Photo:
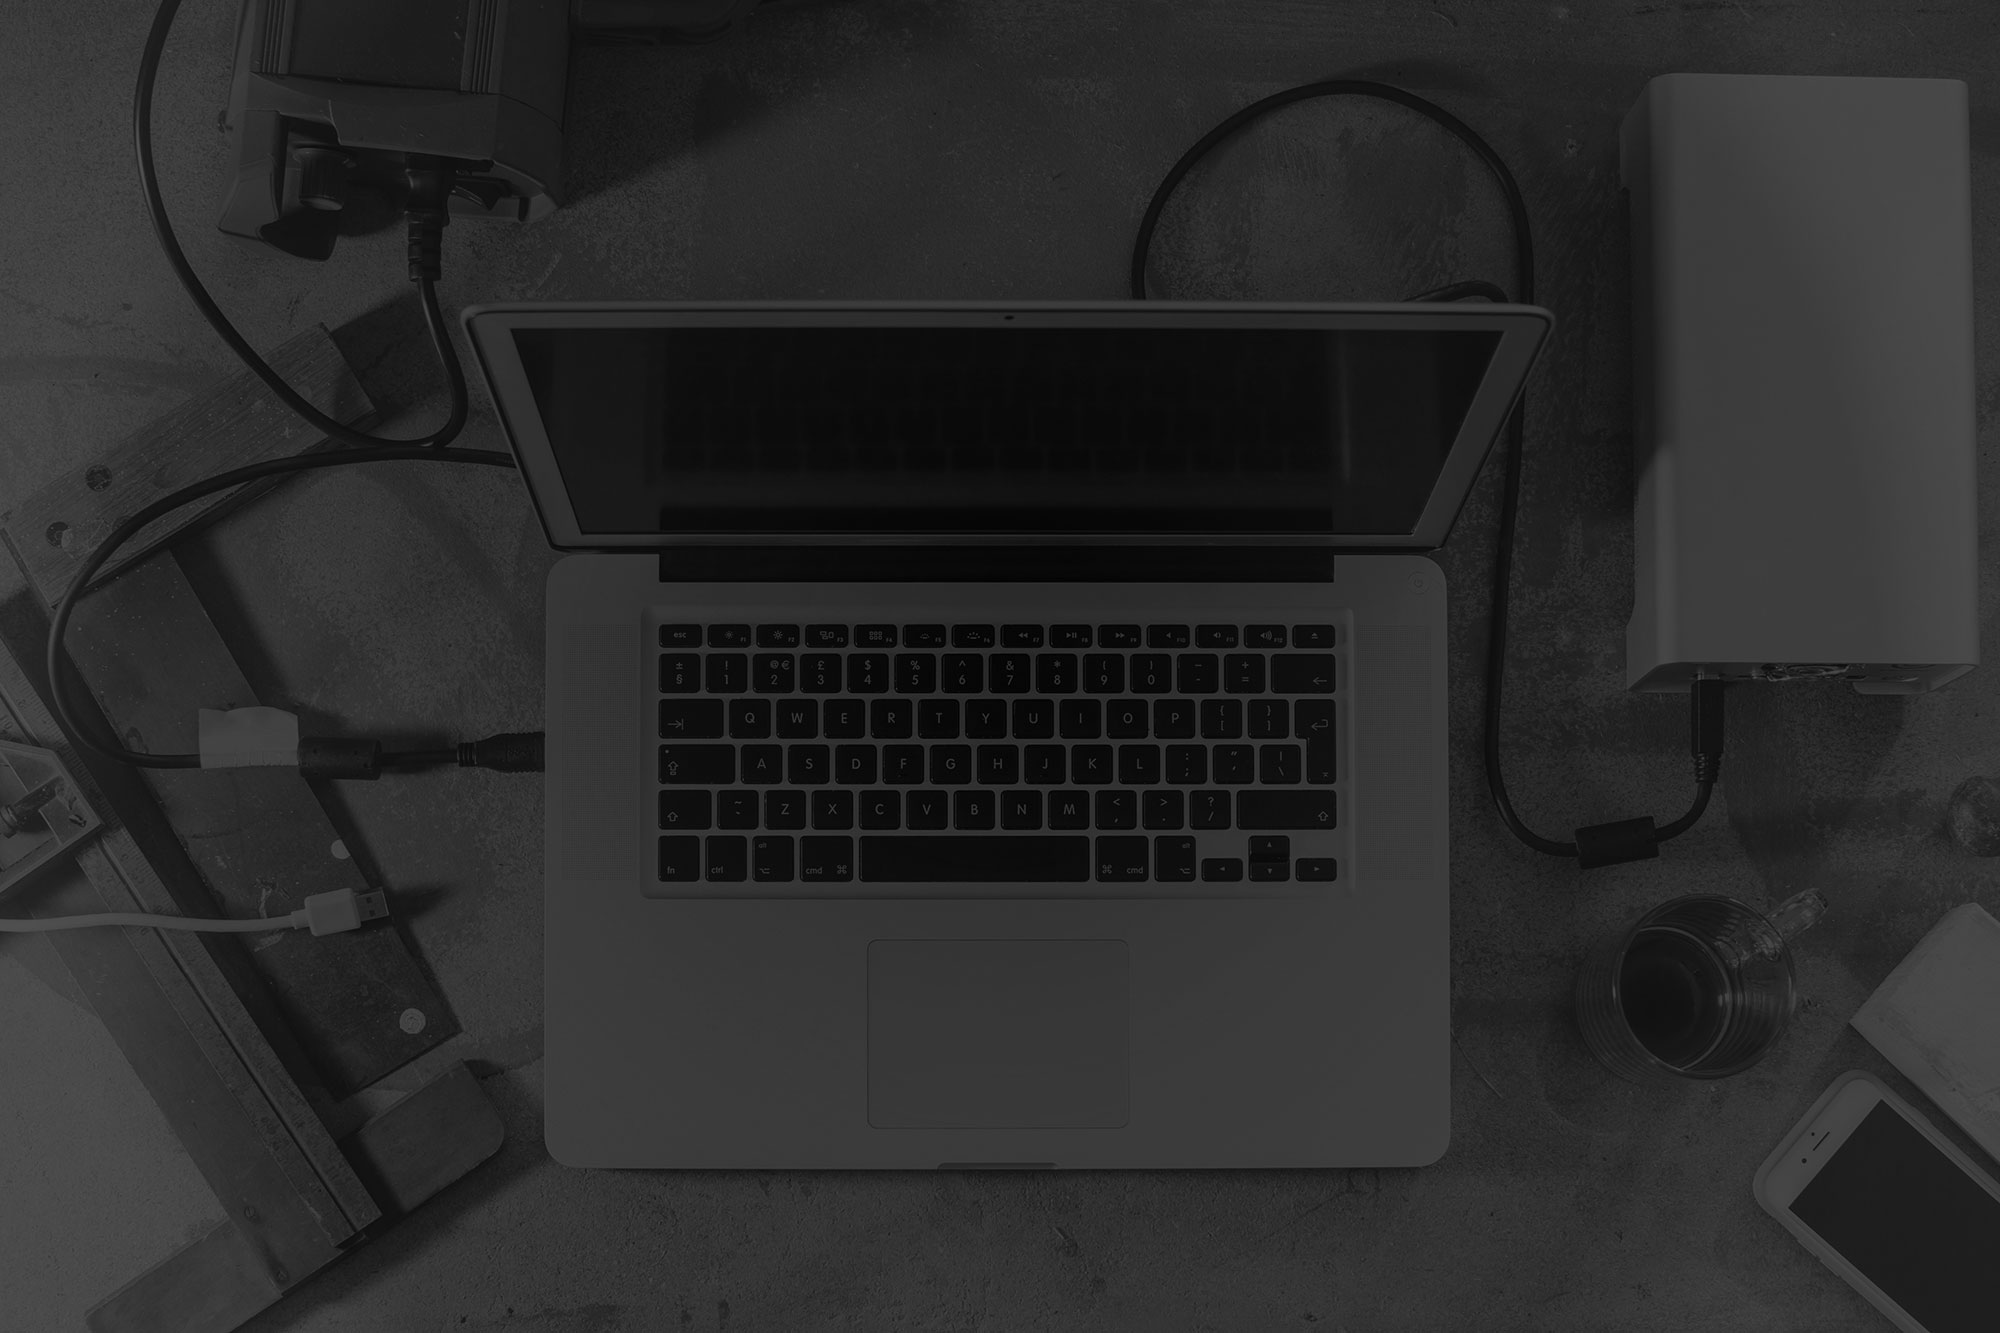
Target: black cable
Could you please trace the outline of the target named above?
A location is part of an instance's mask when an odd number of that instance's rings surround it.
[[[1172,191],[1200,158],[1217,143],[1263,113],[1307,98],[1348,94],[1378,97],[1418,111],[1453,133],[1485,163],[1503,189],[1513,227],[1521,304],[1533,304],[1533,251],[1528,214],[1517,183],[1503,160],[1476,132],[1441,107],[1399,88],[1369,80],[1337,79],[1305,84],[1270,95],[1235,112],[1202,137],[1168,171],[1144,212],[1135,241],[1130,272],[1131,297],[1146,300],[1145,263],[1150,240]],[[1547,838],[1527,828],[1514,810],[1505,788],[1499,760],[1499,709],[1503,691],[1506,624],[1519,494],[1526,394],[1522,391],[1507,422],[1508,453],[1503,496],[1488,657],[1485,726],[1485,760],[1490,791],[1501,818],[1520,841],[1537,850],[1559,856],[1580,856],[1579,844]],[[1715,779],[1720,752],[1720,682],[1706,682],[1714,688],[1689,691],[1698,747],[1713,730],[1714,751],[1697,753],[1697,795],[1687,815],[1655,832],[1645,817],[1642,830],[1628,830],[1630,852],[1615,859],[1648,854],[1655,843],[1690,829],[1706,808]],[[1453,283],[1409,300],[1453,300],[1462,295],[1485,295],[1504,302],[1506,294],[1490,282]]]

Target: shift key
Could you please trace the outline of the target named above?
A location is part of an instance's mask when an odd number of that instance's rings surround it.
[[[672,744],[659,746],[659,782],[667,784],[726,784],[735,781],[735,747],[731,745]]]
[[[1336,795],[1335,791],[1298,788],[1281,790],[1253,788],[1236,793],[1237,827],[1243,829],[1328,829],[1336,826]]]

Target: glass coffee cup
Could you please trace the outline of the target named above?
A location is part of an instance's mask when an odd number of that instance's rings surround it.
[[[1797,999],[1789,940],[1819,920],[1827,905],[1822,894],[1809,889],[1784,901],[1766,915],[1733,898],[1702,895],[1680,897],[1650,910],[1631,928],[1605,938],[1585,959],[1576,977],[1575,999],[1578,1024],[1588,1049],[1613,1073],[1642,1085],[1726,1078],[1751,1067],[1775,1044],[1795,1009]]]

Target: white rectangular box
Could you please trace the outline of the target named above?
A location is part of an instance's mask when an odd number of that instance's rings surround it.
[[[1976,428],[1967,88],[1960,80],[1673,74],[1653,78],[1621,127],[1621,176],[1630,193],[1635,347],[1636,602],[1628,631],[1628,687],[1682,692],[1698,669],[1730,679],[1843,674],[1860,693],[1912,693],[1937,688],[1978,664]]]

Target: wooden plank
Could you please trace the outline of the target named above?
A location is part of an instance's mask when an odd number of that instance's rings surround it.
[[[383,1226],[413,1209],[493,1155],[505,1138],[502,1122],[465,1064],[456,1064],[363,1125],[340,1143],[384,1210]],[[87,1312],[86,1323],[93,1333],[227,1333],[270,1305],[311,1273],[289,1270],[282,1281],[275,1278],[249,1235],[232,1220],[223,1223],[128,1283]]]
[[[0,531],[46,606],[55,606],[87,558],[118,523],[174,489],[237,467],[328,447],[332,442],[282,404],[256,376],[246,370],[212,392],[204,393],[138,431],[101,456],[62,475],[33,496],[0,516]],[[338,421],[366,430],[376,420],[373,406],[323,325],[314,325],[265,358],[305,399]],[[93,586],[101,585],[187,530],[210,520],[283,480],[273,477],[188,503],[155,521],[118,550],[96,574]]]

